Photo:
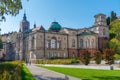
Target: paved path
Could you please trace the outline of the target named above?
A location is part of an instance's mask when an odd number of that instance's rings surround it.
[[[93,69],[97,69],[110,70],[110,67],[112,66],[108,65],[86,65],[88,66],[84,65],[64,65],[50,64],[46,64],[43,66],[48,66],[61,67],[74,68],[80,68]],[[119,69],[117,65],[112,65],[114,70],[120,70],[120,67]],[[36,65],[37,65],[37,64],[36,63]]]
[[[69,79],[65,79],[65,75],[60,73],[49,70],[39,67],[32,65],[31,66],[27,66],[31,73],[35,76],[36,80],[81,80],[70,76],[66,76],[69,77]]]

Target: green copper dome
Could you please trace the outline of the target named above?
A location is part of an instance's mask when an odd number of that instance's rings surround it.
[[[52,22],[50,28],[49,26],[49,31],[59,32],[61,29],[61,25],[57,22]]]

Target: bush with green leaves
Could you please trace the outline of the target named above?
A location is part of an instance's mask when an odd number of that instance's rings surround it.
[[[115,54],[114,56],[115,60],[120,60],[120,54]]]
[[[100,64],[102,59],[102,53],[101,55],[100,51],[96,51],[94,54],[94,59],[96,64]]]
[[[79,59],[73,58],[71,59],[50,59],[42,60],[44,59],[39,60],[41,59],[35,61],[36,64],[70,64],[79,63],[81,61]]]

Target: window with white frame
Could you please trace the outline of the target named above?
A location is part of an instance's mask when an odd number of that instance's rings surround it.
[[[52,38],[51,41],[51,48],[55,49],[56,47],[57,49],[57,43],[56,38]]]
[[[46,43],[46,47],[49,48],[50,48],[50,41],[49,39]]]
[[[58,41],[57,44],[57,48],[61,48],[61,41]]]
[[[75,47],[75,40],[73,38],[72,43],[72,47]]]

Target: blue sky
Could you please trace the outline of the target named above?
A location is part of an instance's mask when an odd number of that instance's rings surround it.
[[[92,26],[94,23],[94,15],[99,14],[97,13],[102,13],[107,15],[108,16],[109,16],[111,11],[112,11],[116,12],[119,17],[120,15],[120,4],[119,6],[120,0],[29,0],[29,2],[26,1],[28,0],[22,0],[23,4],[23,9],[19,11],[21,12],[15,17],[11,16],[6,16],[6,22],[0,22],[0,28],[2,29],[1,33],[5,33],[13,31],[18,31],[20,26],[19,27],[20,21],[21,21],[23,17],[24,11],[25,10],[27,15],[27,19],[30,23],[30,28],[34,28],[33,27],[35,21],[37,26],[43,25],[46,28],[44,29],[48,29],[52,21],[53,23],[54,19],[55,21],[59,22],[60,25],[64,27],[75,28],[77,29],[80,28]]]

